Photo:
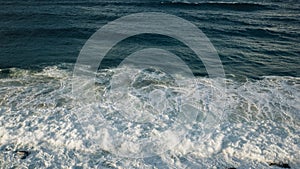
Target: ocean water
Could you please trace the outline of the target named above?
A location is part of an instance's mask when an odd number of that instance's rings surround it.
[[[285,1],[276,0],[272,1],[191,1],[142,1],[132,0],[124,2],[120,0],[102,1],[32,1],[0,1],[0,168],[231,168],[277,168],[268,163],[287,163],[292,168],[300,168],[300,43],[300,4],[297,0]],[[72,86],[73,70],[80,51],[90,36],[107,23],[123,16],[139,12],[162,12],[175,15],[189,21],[202,30],[214,46],[222,62],[226,77],[222,79],[218,78],[209,78],[203,64],[194,59],[187,47],[175,40],[164,36],[144,35],[131,37],[118,44],[110,54],[112,59],[104,60],[95,75],[95,85],[91,88],[100,98],[88,105],[72,95]],[[146,48],[162,48],[180,54],[187,64],[191,65],[197,83],[191,84],[191,79],[186,79],[181,86],[176,85],[171,77],[157,69],[136,70],[130,66],[116,67],[121,60],[132,51]],[[123,142],[143,138],[154,138],[165,139],[159,144],[140,146],[125,144],[131,151],[125,148]],[[120,88],[117,92],[110,92],[112,79],[124,76],[128,77],[120,80],[130,80],[129,89]],[[197,112],[197,116],[186,126],[176,121],[181,112],[186,115]],[[97,128],[87,131],[80,115],[86,114],[89,118],[88,122]],[[144,152],[142,158],[123,157],[127,153],[138,153]],[[19,151],[28,151],[29,155],[21,159]],[[186,99],[189,106],[178,108],[182,103],[182,98]],[[92,140],[95,134],[100,137],[96,145]],[[176,134],[182,136],[179,141]],[[225,80],[226,86],[220,84]],[[101,115],[93,115],[96,111]],[[130,113],[122,115],[123,111]]]

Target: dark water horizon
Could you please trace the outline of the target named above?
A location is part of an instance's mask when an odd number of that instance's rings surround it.
[[[1,1],[0,23],[1,29],[0,33],[1,43],[0,68],[10,68],[14,67],[27,69],[44,67],[48,65],[55,65],[61,63],[75,63],[81,48],[89,37],[105,24],[120,17],[139,12],[162,12],[172,14],[190,21],[201,29],[211,41],[218,53],[224,66],[226,74],[234,74],[253,78],[263,76],[290,76],[299,77],[300,52],[299,33],[300,22],[299,18],[299,3],[295,1],[215,1],[192,1],[188,2],[182,1],[100,1],[5,1]],[[150,39],[148,45],[155,44],[158,39]],[[139,40],[130,42],[132,46],[139,45]],[[160,46],[168,45],[167,43]]]

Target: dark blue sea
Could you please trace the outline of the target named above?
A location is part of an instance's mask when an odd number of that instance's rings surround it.
[[[0,168],[231,168],[275,168],[286,163],[292,168],[300,168],[300,2],[296,0],[240,0],[234,1],[178,0],[170,1],[140,0],[66,1],[0,0]],[[73,71],[78,57],[88,39],[98,30],[107,24],[119,18],[132,14],[145,12],[158,12],[173,15],[186,20],[193,24],[205,34],[217,52],[223,67],[225,76],[221,78],[210,78],[204,64],[193,56],[188,47],[172,38],[162,35],[144,34],[128,38],[114,46],[110,59],[103,60],[95,75],[94,84],[91,88],[96,93],[97,103],[82,101],[72,94]],[[177,85],[168,74],[156,69],[136,70],[126,66],[116,67],[133,49],[138,50],[147,48],[159,48],[181,53],[181,57],[192,70],[196,84],[191,84],[192,79],[184,79],[181,85]],[[190,122],[175,121],[182,118],[181,114],[195,118]],[[85,69],[86,65],[77,65],[77,69]],[[148,139],[147,144],[141,141]],[[115,92],[110,92],[113,87]],[[114,80],[114,84],[109,83]]]

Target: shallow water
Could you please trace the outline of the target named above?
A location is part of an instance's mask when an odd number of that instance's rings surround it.
[[[300,122],[299,33],[299,3],[295,1],[241,1],[237,2],[227,1],[218,2],[204,1],[142,1],[103,1],[99,2],[43,1],[0,1],[0,42],[0,168],[77,168],[231,168],[277,168],[268,166],[268,162],[287,163],[293,168],[300,168]],[[185,46],[170,38],[146,35],[129,38],[116,46],[110,54],[113,59],[106,60],[95,75],[95,84],[91,89],[95,94],[95,99],[88,104],[72,94],[73,68],[80,50],[86,41],[95,31],[108,22],[131,13],[150,11],[170,13],[183,18],[199,27],[211,41],[218,53],[224,67],[226,78],[209,78],[202,64],[196,63]],[[197,74],[195,79],[183,78],[179,86],[170,75],[156,69],[137,70],[128,66],[114,67],[124,56],[123,50],[133,51],[146,47],[157,47],[169,50],[181,55]],[[30,151],[26,159],[21,159],[17,151]],[[226,81],[226,87],[221,83]]]
[[[65,166],[104,167],[114,166],[122,168],[132,167],[145,168],[152,166],[176,168],[210,167],[251,167],[266,168],[269,162],[280,161],[287,162],[295,169],[299,164],[299,132],[300,126],[299,105],[299,85],[300,79],[296,77],[267,76],[260,80],[250,80],[243,82],[227,79],[227,88],[226,93],[218,84],[219,79],[212,79],[201,77],[197,78],[198,86],[186,86],[182,88],[173,85],[162,80],[156,83],[144,83],[142,78],[138,78],[144,85],[142,89],[137,85],[132,84],[138,93],[133,93],[122,101],[115,102],[114,97],[100,97],[100,104],[96,102],[90,105],[84,105],[84,102],[76,101],[71,92],[72,65],[65,64],[47,67],[41,71],[31,71],[13,68],[1,79],[1,135],[1,165],[7,167],[20,166],[61,167]],[[114,128],[120,133],[126,133],[126,137],[121,137],[125,141],[129,141],[137,137],[154,138],[152,134],[162,134],[166,137],[166,128],[178,133],[178,127],[186,133],[176,145],[169,144],[174,137],[170,136],[163,146],[167,147],[166,152],[153,156],[153,154],[144,154],[144,158],[125,158],[115,155],[116,152],[126,153],[128,149],[114,149],[115,145],[105,143],[105,139],[96,140],[107,147],[91,143],[92,135],[101,132],[103,137],[106,133],[112,137],[116,136],[120,140],[120,136],[108,132]],[[202,98],[188,102],[201,114],[188,126],[183,128],[181,123],[172,122],[172,116],[177,117],[171,103],[178,102],[177,95],[185,90],[201,93]],[[105,92],[107,96],[117,94],[108,92],[109,81],[112,77],[125,72],[134,72],[129,68],[103,70],[97,74],[97,84],[94,90],[100,94]],[[155,108],[138,108],[137,104],[147,104],[149,100],[140,99],[141,103],[135,101],[141,97],[150,99],[154,90],[169,95],[163,103],[166,109],[160,107],[161,113],[155,113]],[[147,117],[156,119],[154,123],[139,123],[137,118],[129,122],[122,112],[134,109],[145,111],[152,116]],[[94,132],[84,130],[78,120],[83,111],[93,117],[89,123],[101,128]],[[209,126],[212,121],[204,121],[205,117],[222,114],[226,116],[219,121],[217,126]],[[27,150],[31,153],[25,160],[19,160],[14,151],[22,149]],[[141,76],[145,77],[150,74],[139,72],[131,77]],[[212,85],[214,92],[213,98],[207,99]],[[205,132],[208,127],[213,127],[214,131]],[[100,121],[105,121],[104,125],[99,125]],[[193,109],[183,109],[189,112]],[[98,117],[99,111],[103,115]]]

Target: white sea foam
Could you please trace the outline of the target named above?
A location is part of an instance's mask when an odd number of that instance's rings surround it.
[[[295,77],[265,77],[261,80],[250,80],[243,82],[227,79],[227,93],[218,83],[219,79],[212,79],[201,77],[197,79],[197,85],[174,86],[168,78],[156,79],[155,85],[137,82],[133,83],[136,88],[130,91],[129,95],[121,90],[113,94],[109,92],[109,82],[112,77],[124,72],[137,81],[144,79],[133,74],[130,68],[104,70],[97,73],[96,85],[94,87],[95,92],[100,96],[97,103],[85,104],[72,95],[71,91],[72,65],[59,65],[46,68],[42,71],[36,71],[24,70],[15,68],[8,71],[1,70],[0,92],[0,164],[3,168],[20,167],[36,167],[40,168],[76,166],[106,168],[152,168],[150,166],[176,168],[227,168],[231,167],[250,168],[268,168],[267,162],[288,162],[292,168],[299,168],[300,134],[300,79]],[[201,97],[196,101],[192,99],[188,100],[181,110],[190,117],[189,113],[198,112],[198,116],[194,118],[192,123],[177,127],[183,123],[178,123],[176,114],[169,114],[171,107],[181,99],[177,96],[181,93],[187,94],[186,98]],[[132,143],[142,138],[158,138],[156,147],[147,142],[150,148],[157,148],[157,155],[137,159],[125,158],[116,155],[115,152],[130,153],[145,153],[149,147]],[[213,126],[215,130],[208,130],[204,132],[212,123],[204,118],[214,119],[222,114],[224,118],[217,125]],[[143,116],[135,117],[131,114],[125,115],[119,112],[119,108],[137,112],[145,109]],[[16,150],[30,150],[30,155],[24,160],[18,159],[15,153]],[[88,132],[81,126],[88,125],[80,123],[80,118],[90,118]],[[125,97],[130,105],[122,104],[119,95]],[[77,112],[87,113],[88,115],[81,117],[76,117]],[[142,119],[153,125],[150,129],[143,121],[135,122]],[[131,117],[134,120],[124,123],[124,119]],[[166,152],[158,152],[161,147],[166,147]],[[97,135],[99,143],[92,142]],[[115,98],[120,102],[116,107]],[[184,131],[183,137],[178,136]],[[143,104],[143,100],[149,104]]]

